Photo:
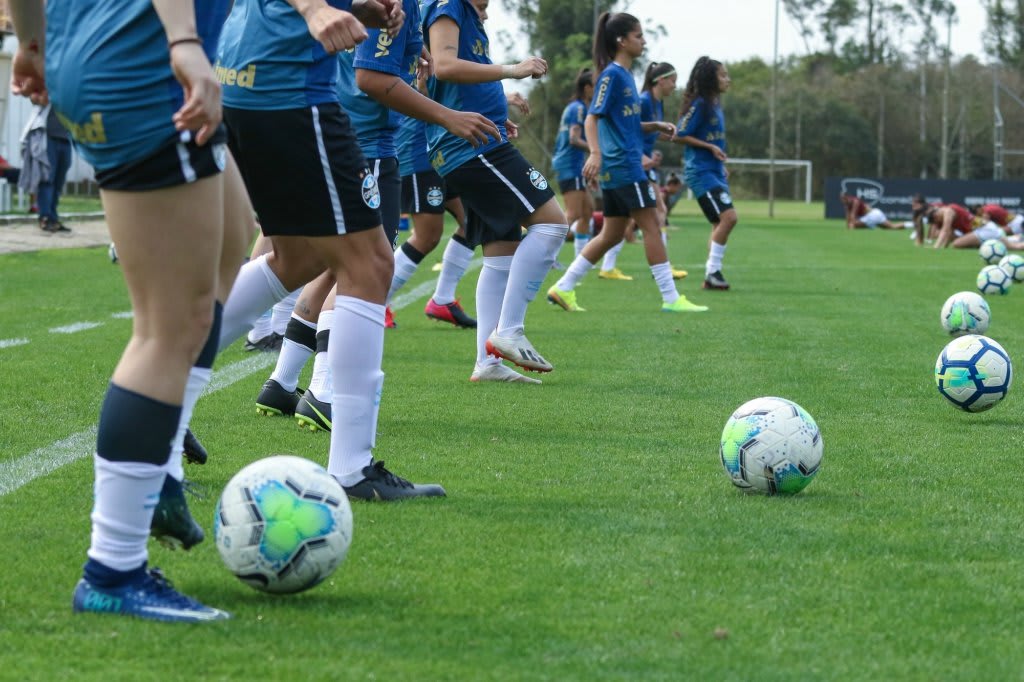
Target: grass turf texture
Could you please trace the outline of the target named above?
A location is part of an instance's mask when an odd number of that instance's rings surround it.
[[[387,505],[354,503],[355,531],[349,558],[328,582],[299,596],[273,597],[249,589],[225,572],[212,541],[212,513],[218,491],[242,465],[269,454],[290,453],[325,462],[328,436],[299,430],[290,419],[257,417],[252,403],[270,367],[200,401],[192,426],[212,453],[210,463],[186,472],[213,492],[191,506],[211,537],[187,555],[151,544],[151,564],[162,566],[182,591],[235,614],[229,622],[194,628],[70,613],[70,598],[88,543],[92,463],[83,458],[0,498],[0,544],[8,550],[0,590],[1,677],[12,679],[307,679],[594,680],[1016,679],[1024,668],[1022,566],[1021,386],[990,412],[972,415],[956,411],[935,391],[933,361],[947,341],[937,314],[950,293],[971,289],[981,262],[974,251],[915,249],[904,232],[852,231],[820,219],[820,206],[781,204],[769,221],[763,204],[743,203],[724,269],[735,289],[727,293],[699,291],[708,231],[691,202],[683,202],[669,244],[674,263],[691,271],[680,291],[712,309],[705,314],[664,315],[639,244],[625,247],[618,264],[634,282],[604,282],[591,273],[577,292],[586,313],[568,314],[538,298],[527,317],[530,338],[557,369],[539,386],[471,385],[474,335],[425,319],[421,300],[396,313],[400,328],[387,334],[377,457],[411,480],[443,482],[448,499]],[[11,255],[0,258],[0,338],[28,337],[30,345],[0,349],[0,466],[94,425],[101,394],[129,333],[130,321],[109,318],[129,308],[120,275],[101,248]],[[792,499],[744,496],[726,480],[716,450],[728,415],[744,401],[764,394],[795,399],[816,418],[826,443],[822,471],[808,489]],[[992,299],[991,333],[1024,368],[1024,290]],[[66,337],[46,330],[77,321],[104,321],[103,326]],[[475,270],[459,287],[468,311],[474,311]],[[236,344],[217,360],[220,368],[250,357]],[[406,289],[429,280],[439,247]]]

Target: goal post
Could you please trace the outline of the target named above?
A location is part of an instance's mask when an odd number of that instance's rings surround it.
[[[736,165],[749,166],[767,170],[771,172],[788,171],[804,169],[804,203],[811,203],[811,188],[813,169],[813,164],[810,160],[777,159],[773,161],[769,159],[743,158],[734,158],[730,157],[726,164],[731,166]]]

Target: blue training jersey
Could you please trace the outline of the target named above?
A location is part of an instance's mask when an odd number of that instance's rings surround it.
[[[726,152],[725,120],[723,111],[718,103],[709,103],[703,98],[696,98],[678,124],[677,137],[691,136],[714,145]],[[711,151],[702,147],[686,145],[684,151],[684,176],[686,183],[697,196],[716,188],[728,188],[724,163],[715,158]]]
[[[365,69],[393,75],[410,84],[414,79],[423,44],[418,0],[403,0],[406,19],[399,34],[393,37],[378,29],[368,30],[368,39],[350,51],[345,51],[338,54],[339,70],[337,92],[339,99],[349,116],[363,154],[369,159],[397,157],[395,137],[402,116],[375,100],[357,87],[355,69]]]
[[[640,94],[641,114],[641,122],[660,122],[664,120],[664,109],[663,102],[654,98],[649,90]],[[659,136],[658,132],[648,133],[643,135],[643,154],[650,157],[654,150],[654,146]]]
[[[336,84],[338,71],[337,58],[326,52],[317,40],[312,37],[302,16],[286,0],[236,0],[224,25],[215,68],[217,76],[223,87],[223,102],[225,106],[248,110],[273,110],[298,109],[337,101]],[[351,0],[328,0],[329,6],[346,11],[351,10]]]
[[[396,138],[400,175],[404,177],[417,173],[425,172],[432,169],[427,152],[426,123],[418,119],[402,116]]]
[[[556,171],[558,180],[569,180],[582,176],[582,170],[584,163],[584,151],[570,144],[570,130],[572,126],[577,125],[581,128],[580,140],[586,141],[584,125],[587,111],[587,105],[581,100],[574,100],[566,106],[562,114],[560,127],[556,137],[554,153],[552,160],[552,169]]]
[[[97,170],[106,170],[143,159],[178,135],[171,118],[184,102],[183,92],[171,70],[166,34],[150,0],[49,0],[46,4],[46,80],[53,108],[83,157]],[[196,27],[208,58],[214,58],[223,22],[228,10],[228,0],[195,0]]]
[[[427,125],[428,152],[431,164],[442,177],[472,158],[508,142],[504,124],[508,119],[507,101],[500,81],[469,84],[462,84],[434,79],[430,89],[431,98],[450,109],[479,113],[495,123],[502,137],[475,148],[469,142],[449,133],[443,127],[431,124]],[[489,55],[489,41],[478,13],[469,0],[428,0],[422,7],[424,40],[430,49],[429,28],[439,20],[446,18],[452,20],[459,28],[458,59],[492,65]]]
[[[599,116],[599,143],[602,156],[602,167],[599,180],[602,189],[612,189],[637,182],[647,182],[647,177],[642,166],[643,144],[641,126],[641,106],[632,74],[614,61],[602,71],[595,88],[595,94],[589,110],[590,114]]]

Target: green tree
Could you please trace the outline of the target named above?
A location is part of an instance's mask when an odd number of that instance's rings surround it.
[[[985,35],[984,43],[987,54],[994,57],[1004,64],[1015,68],[1020,71],[1024,71],[1024,0],[984,0],[988,23],[988,30]]]

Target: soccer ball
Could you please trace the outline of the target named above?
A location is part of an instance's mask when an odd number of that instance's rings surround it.
[[[943,329],[954,336],[973,333],[980,334],[984,333],[989,327],[991,315],[989,305],[982,296],[973,292],[963,291],[950,296],[943,305],[940,315],[940,319]]]
[[[979,250],[979,256],[986,262],[990,264],[995,264],[1008,253],[1006,246],[1001,240],[995,239],[990,239],[981,243]]]
[[[227,568],[242,581],[258,590],[273,593],[293,593],[311,588],[327,578],[345,559],[352,537],[352,512],[346,494],[340,484],[321,466],[302,457],[279,455],[263,459],[246,466],[229,481],[217,504],[214,528],[216,545]]]
[[[977,288],[983,294],[1007,294],[1013,281],[1012,277],[1004,270],[997,265],[989,265],[982,268],[977,277]]]
[[[1024,282],[1024,257],[1014,254],[1005,256],[999,261],[998,265],[1002,269],[1016,282]]]
[[[1006,396],[1012,381],[1012,364],[1006,352],[1000,344],[988,337],[979,335],[966,335],[953,340],[940,353],[935,366],[935,379],[939,392],[958,408],[970,412],[980,412],[991,408]]]
[[[779,397],[762,397],[744,403],[730,417],[722,433],[720,449],[721,460],[727,474],[734,485],[747,491],[770,495],[781,494],[796,494],[808,485],[818,472],[823,453],[823,443],[820,432],[813,418],[802,408],[794,402]]]
[[[112,264],[117,264],[119,260],[115,244],[111,242],[108,247],[108,256]]]

